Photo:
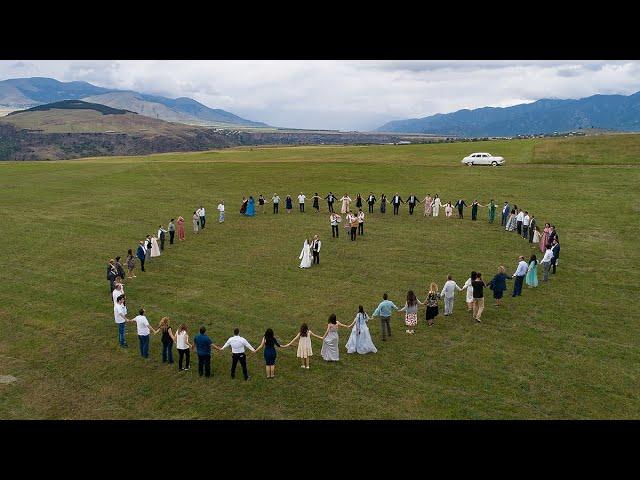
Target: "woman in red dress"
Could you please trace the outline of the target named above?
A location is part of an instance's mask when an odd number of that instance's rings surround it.
[[[177,226],[179,240],[181,241],[185,240],[184,217],[180,216],[179,217],[177,222],[178,226],[178,228]]]
[[[550,230],[550,225],[549,223],[545,223],[539,246],[542,252],[546,252],[546,247]]]

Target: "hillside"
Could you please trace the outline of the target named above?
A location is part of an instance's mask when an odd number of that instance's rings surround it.
[[[173,99],[161,96],[99,87],[86,82],[62,82],[49,78],[34,77],[0,81],[0,107],[26,108],[59,101],[80,99],[90,103],[97,103],[120,109],[128,110],[157,119],[196,125],[236,127],[241,126],[258,128],[269,127],[266,124],[245,119],[224,110],[210,108],[192,99],[184,97]]]
[[[390,122],[375,130],[379,132],[429,133],[434,134],[472,137],[491,136],[510,136],[542,133],[565,132],[593,128],[629,132],[640,131],[640,92],[629,96],[619,95],[597,95],[577,100],[564,100],[544,99],[532,103],[503,108],[486,107],[472,110],[466,109],[446,114],[438,114],[422,118],[402,120]]]
[[[135,155],[156,153],[197,151],[244,145],[354,144],[399,142],[400,137],[382,134],[332,133],[297,131],[299,132],[259,131],[251,132],[234,129],[222,129],[168,122],[124,110],[115,109],[102,105],[75,100],[43,105],[27,110],[16,112],[0,118],[0,160],[48,160],[77,158],[91,156]]]

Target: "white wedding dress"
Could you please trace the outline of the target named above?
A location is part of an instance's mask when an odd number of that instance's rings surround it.
[[[157,257],[161,255],[161,252],[158,245],[157,239],[153,236],[151,239],[152,248],[151,246],[151,257]]]
[[[301,259],[300,268],[309,268],[312,266],[311,245],[305,240],[299,259]]]

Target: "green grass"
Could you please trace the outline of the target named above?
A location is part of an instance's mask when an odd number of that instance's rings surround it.
[[[639,135],[563,139],[405,146],[248,148],[210,152],[52,162],[9,162],[0,164],[0,202],[4,218],[1,254],[4,284],[0,292],[0,375],[14,375],[19,381],[0,386],[0,419],[207,418],[218,419],[639,418],[638,277],[637,219],[640,208],[638,160],[628,153],[640,150]],[[479,222],[416,216],[369,215],[365,237],[352,244],[345,234],[332,241],[324,202],[322,215],[294,213],[243,218],[237,213],[242,195],[337,193],[438,193],[445,199],[511,200],[533,212],[540,223],[550,219],[557,225],[562,243],[561,264],[553,280],[496,310],[488,299],[482,325],[472,322],[459,293],[453,318],[439,316],[434,327],[427,329],[422,311],[416,336],[405,335],[401,315],[394,315],[392,341],[382,342],[377,318],[370,325],[379,353],[363,356],[346,355],[347,330],[340,333],[341,362],[324,365],[316,339],[309,372],[299,368],[294,348],[279,351],[275,380],[265,380],[262,354],[249,356],[250,382],[229,379],[230,352],[216,353],[212,361],[214,378],[204,382],[193,369],[182,374],[160,363],[160,336],[153,336],[149,361],[139,358],[134,330],[128,326],[129,350],[119,349],[105,275],[105,264],[172,217],[188,216],[202,202],[208,209],[208,227],[197,237],[187,230],[187,242],[170,247],[136,279],[125,282],[130,313],[143,304],[153,324],[167,314],[174,325],[187,322],[192,333],[203,323],[218,345],[238,326],[254,346],[269,326],[281,341],[290,341],[303,321],[320,335],[332,311],[344,322],[351,322],[360,303],[371,313],[385,290],[398,305],[410,287],[424,299],[429,281],[441,286],[448,272],[461,284],[473,268],[490,277],[502,263],[512,272],[519,254],[530,255],[529,243],[487,222],[484,208]],[[318,233],[323,237],[322,265],[301,272],[297,259],[304,236]],[[505,168],[462,167],[460,158],[473,151],[488,151],[508,159]],[[227,205],[227,222],[217,225],[214,207],[222,197]]]

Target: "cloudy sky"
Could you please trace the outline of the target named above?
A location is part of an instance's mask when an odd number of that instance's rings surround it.
[[[0,79],[34,76],[52,77],[62,81],[83,80],[104,87],[133,90],[172,97],[184,96],[193,98],[213,108],[221,108],[246,118],[277,126],[350,130],[367,130],[375,128],[390,120],[411,118],[486,106],[506,106],[534,101],[541,98],[579,98],[595,94],[630,94],[640,90],[640,62],[634,61],[320,61],[82,61],[15,61],[0,61]]]

